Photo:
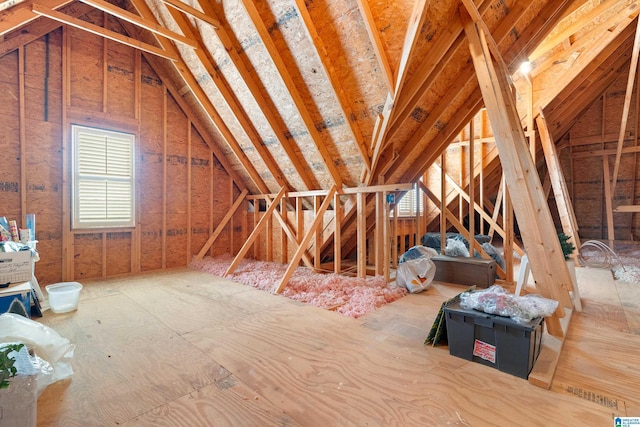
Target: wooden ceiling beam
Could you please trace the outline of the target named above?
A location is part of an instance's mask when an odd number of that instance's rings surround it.
[[[22,46],[30,43],[64,25],[57,21],[46,19],[38,19],[30,23],[16,31],[6,34],[3,41],[0,42],[0,57]],[[76,2],[64,7],[61,11],[70,16],[77,18],[85,15],[95,8],[81,3]]]
[[[214,125],[258,189],[264,193],[268,192],[268,188],[250,161],[243,152],[238,142],[226,125],[187,65],[180,58],[175,64],[176,69],[189,87],[195,98],[207,114]],[[156,19],[144,0],[131,0],[133,5],[140,15],[148,19]],[[166,48],[173,51],[177,56],[177,52],[172,44],[166,42]],[[123,21],[123,25],[128,24],[128,31],[136,31],[136,27]],[[225,155],[218,149],[216,156],[220,161]],[[210,148],[215,151],[215,144],[210,144]],[[231,175],[233,172],[233,168],[227,170]],[[162,44],[161,39],[158,43]],[[226,164],[230,166],[228,162]]]
[[[394,86],[393,71],[387,56],[373,16],[367,0],[356,0],[357,4],[371,43],[375,55],[382,71],[387,88],[392,97],[394,96]]]
[[[562,28],[557,32],[553,32],[541,42],[529,56],[529,61],[534,62],[556,46],[568,39],[604,14],[613,9],[615,15],[623,8],[627,7],[631,2],[636,3],[638,0],[627,0],[625,1],[606,1],[601,3],[577,19],[566,26],[559,25],[558,28]]]
[[[414,181],[428,168],[435,162],[444,150],[448,147],[450,142],[467,124],[477,113],[483,105],[480,89],[478,87],[466,100],[460,107],[445,126],[426,148],[420,151],[415,153],[415,160],[413,163],[413,167],[403,172],[393,169],[388,172],[388,180],[401,182]]]
[[[448,58],[461,46],[464,39],[461,28],[461,23],[457,15],[450,22],[448,28],[434,44],[430,50],[428,56],[424,58],[416,72],[405,86],[395,102],[394,108],[395,112],[392,117],[387,137],[391,141],[415,108],[419,100],[427,91],[437,76],[437,70],[441,69],[445,61],[445,57]]]
[[[307,189],[318,189],[320,186],[316,178],[311,171],[311,167],[306,162],[297,152],[292,142],[287,139],[286,135],[290,134],[284,122],[277,109],[271,100],[263,96],[263,92],[260,88],[262,83],[254,77],[250,70],[252,66],[247,57],[238,53],[243,51],[228,25],[218,18],[216,11],[209,2],[202,2],[201,4],[207,15],[214,18],[217,23],[216,34],[225,49],[237,71],[240,75],[270,126],[280,145],[287,155],[296,172],[303,182]]]
[[[402,159],[418,159],[426,152],[436,147],[431,143],[426,149],[422,143],[427,134],[431,131],[442,115],[465,88],[469,81],[474,75],[473,69],[467,67],[461,74],[458,79],[460,83],[447,92],[444,97],[440,99],[433,109],[412,135],[407,142],[403,144],[399,151],[393,156],[385,174],[385,180],[395,182],[398,169],[403,166]],[[392,144],[384,155],[385,156],[393,155],[394,148]],[[445,147],[438,147],[440,152]],[[460,129],[469,122],[467,120]],[[473,111],[472,117],[478,111]],[[422,169],[418,175],[426,169]],[[453,138],[455,134],[450,136]],[[396,160],[393,160],[394,156]]]
[[[587,64],[596,59],[598,54],[614,39],[628,27],[640,12],[637,7],[628,7],[623,9],[617,14],[612,16],[586,35],[572,44],[572,52],[579,52],[579,57],[574,62],[579,64],[571,69],[578,70],[585,67],[580,65],[581,62]],[[531,73],[535,84],[535,77],[550,68],[558,62],[565,61],[571,54],[566,51],[562,50],[550,56],[546,57],[539,62],[534,64]],[[564,87],[578,72],[570,73],[563,73],[562,77],[555,86]],[[547,101],[537,103],[544,109],[546,106]]]
[[[403,144],[403,150],[411,149],[415,152],[406,157],[401,152],[394,155],[392,150],[388,149],[379,156],[378,160],[381,165],[379,171],[384,170],[387,181],[395,175],[397,167],[396,163],[402,159],[412,158],[428,158],[426,168],[434,161],[428,154],[420,150],[420,146],[413,145],[420,143],[429,129],[436,121],[442,113],[444,105],[454,98],[453,94],[460,93],[455,90],[448,92],[446,98],[439,101],[435,110],[430,112],[427,120],[421,124],[415,135],[411,137],[411,142]],[[419,99],[430,84],[428,60],[425,60],[412,78],[415,82],[410,82],[408,87],[412,90],[413,96],[409,96],[410,91],[403,95],[398,102],[402,109],[402,114],[398,115],[393,126],[389,131],[395,135],[402,125],[409,117]],[[434,47],[434,56],[440,56],[442,51],[446,51],[446,55],[440,58],[438,62],[434,62],[433,66],[441,69],[446,59],[453,56],[462,45],[462,26],[459,16],[452,20],[459,25],[449,26],[451,30],[444,33],[450,35],[446,37],[442,36],[443,41],[441,46]],[[495,30],[493,36],[498,46],[510,33],[514,24],[526,13],[526,7],[520,4],[509,11],[511,19],[505,19]],[[465,83],[473,77],[473,70],[469,69],[457,79],[458,83],[455,87],[460,91]],[[474,7],[480,16],[490,7],[489,3],[481,2]],[[439,152],[446,146],[437,145]],[[463,117],[469,116],[464,112]],[[435,147],[430,146],[428,151]],[[468,123],[469,119],[463,122]]]
[[[168,8],[169,12],[180,29],[186,35],[196,44],[197,48],[195,52],[203,67],[207,70],[220,94],[244,131],[253,147],[260,156],[266,167],[280,187],[284,187],[288,189],[292,188],[290,184],[273,158],[270,152],[262,142],[262,138],[255,128],[243,106],[239,102],[223,75],[217,71],[217,65],[205,45],[199,33],[194,29],[192,25],[184,16],[181,12],[173,8]]]
[[[583,73],[584,77],[578,76],[578,82],[573,82],[554,99],[553,104],[544,110],[547,117],[550,132],[555,140],[563,136],[573,125],[582,113],[588,109],[615,80],[620,72],[622,67],[629,62],[629,57],[632,44],[632,34],[630,29],[615,40],[615,46],[610,45],[599,58],[602,58],[602,63],[594,65]],[[623,40],[622,44],[617,44]]]
[[[627,52],[631,50],[632,46],[633,35],[630,26],[622,33],[608,44],[593,61],[589,62],[567,85],[563,87],[562,91],[554,96],[552,100],[544,108],[545,113],[549,119],[555,110],[559,111],[571,109],[576,93],[578,95],[593,91],[592,86],[600,83],[601,77],[617,72],[621,65],[630,59]],[[534,84],[539,83],[534,79]]]
[[[343,180],[334,162],[334,160],[327,149],[326,144],[316,127],[312,116],[306,105],[291,76],[286,65],[272,39],[255,5],[252,0],[241,0],[244,7],[268,53],[292,99],[301,118],[308,132],[318,151],[326,169],[331,177],[334,184],[340,189],[343,185]]]
[[[193,48],[197,48],[195,41],[183,35],[174,32],[160,25],[156,22],[144,19],[137,15],[116,6],[103,0],[79,0],[82,2],[122,20],[124,20],[154,33],[165,37],[173,41],[178,42]]]
[[[486,41],[490,50],[493,54],[495,59],[502,62],[502,68],[509,69],[503,61],[502,55],[495,39],[484,21],[480,12],[473,1],[474,0],[462,0],[462,3],[468,13],[476,24],[481,28],[484,33]],[[502,23],[508,23],[510,27],[515,27],[515,22],[521,17],[519,16],[507,20],[503,20]],[[509,16],[513,13],[509,10]]]
[[[425,22],[428,8],[431,0],[417,0],[414,4],[411,17],[409,18],[409,22],[401,52],[401,56],[399,64],[395,74],[395,83],[393,95],[401,92],[406,80],[410,60],[415,56],[413,54],[419,38],[418,36]]]
[[[332,61],[322,40],[318,33],[305,4],[304,0],[295,0],[295,5],[299,14],[303,21],[306,30],[319,58],[329,82],[329,87],[338,103],[346,124],[347,124],[352,137],[360,152],[362,161],[367,169],[370,169],[370,160],[367,145],[365,144],[363,134],[357,122],[355,114],[350,106],[341,82],[336,76],[334,67]]]
[[[3,35],[9,32],[25,25],[38,18],[40,16],[32,11],[32,5],[36,4],[33,0],[29,0],[9,8],[0,13],[0,35]],[[73,2],[73,0],[39,0],[37,4],[44,7],[55,10],[67,5]]]
[[[526,26],[519,31],[517,39],[514,41],[509,50],[502,55],[506,64],[512,67],[517,60],[517,67],[529,55],[542,40],[544,40],[575,2],[577,0],[548,0],[545,5]],[[515,27],[516,23],[514,21],[510,26]],[[515,70],[510,68],[511,72]]]
[[[396,71],[394,89],[388,94],[382,114],[376,123],[376,131],[373,136],[372,147],[372,156],[371,167],[366,175],[364,180],[367,185],[371,185],[375,178],[381,175],[378,163],[384,151],[389,146],[387,134],[394,114],[395,102],[395,97],[401,92],[405,83],[408,66],[410,60],[413,56],[413,51],[418,40],[417,36],[423,25],[426,18],[426,14],[430,0],[418,0],[414,5],[405,36],[401,54],[400,62]]]
[[[55,20],[62,23],[91,33],[126,45],[161,57],[173,61],[179,61],[178,55],[152,45],[142,42],[139,40],[126,36],[96,25],[68,15],[38,4],[33,4],[32,9],[33,13]]]
[[[577,90],[574,94],[575,96],[572,100],[573,105],[559,112],[554,111],[550,131],[556,141],[567,133],[579,119],[606,90],[616,80],[621,68],[629,61],[622,57],[622,60],[613,64],[616,68],[616,71],[603,75],[588,88],[591,90],[581,93]]]
[[[193,7],[184,3],[179,0],[161,0],[162,2],[171,7],[197,19],[203,22],[207,23],[213,27],[213,29],[218,29],[221,25],[220,21],[215,17],[208,15]]]

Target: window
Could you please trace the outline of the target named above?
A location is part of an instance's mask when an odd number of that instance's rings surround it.
[[[73,125],[72,130],[72,149],[73,155],[72,168],[73,178],[72,182],[73,228],[126,227],[135,226],[134,201],[134,157],[135,135]]]
[[[417,201],[416,200],[416,191],[414,185],[414,189],[406,192],[402,197],[398,203],[398,216],[416,216],[416,202],[420,204],[419,205],[419,209],[421,213],[423,210],[423,194],[420,190],[420,196]]]

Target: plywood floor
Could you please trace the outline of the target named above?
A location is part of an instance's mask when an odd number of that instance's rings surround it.
[[[410,295],[356,320],[186,268],[163,273],[116,280],[86,282],[78,312],[66,314],[45,313],[42,321],[76,344],[73,378],[50,385],[38,400],[38,426],[435,426],[454,425],[477,426],[513,425],[524,426],[610,426],[613,416],[640,416],[640,371],[636,368],[640,352],[639,319],[640,293],[630,285],[618,290],[608,271],[578,271],[585,312],[575,312],[551,391],[538,388],[524,380],[482,365],[450,356],[447,347],[428,347],[422,343],[442,301],[465,289],[451,285],[436,285],[419,295]]]

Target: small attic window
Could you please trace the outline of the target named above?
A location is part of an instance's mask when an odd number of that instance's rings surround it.
[[[414,189],[406,192],[402,197],[398,203],[398,217],[407,216],[415,216],[418,211],[423,213],[424,209],[423,197],[416,197],[415,185]],[[422,195],[422,192],[419,194]]]
[[[72,229],[124,227],[135,227],[134,201],[134,157],[135,135],[131,134],[73,125],[72,130]]]
[[[420,213],[422,210],[422,198],[418,198],[416,201],[416,196],[415,191],[408,191],[402,198],[398,204],[398,216],[415,216],[416,212],[417,204],[419,204]]]

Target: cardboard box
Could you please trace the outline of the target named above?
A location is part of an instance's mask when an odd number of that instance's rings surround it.
[[[499,316],[460,307],[461,303],[457,302],[449,306],[444,307],[446,322],[449,350],[451,355],[478,362],[482,364],[496,368],[504,372],[526,379],[531,371],[540,352],[542,339],[544,318],[537,318],[525,324],[518,323],[507,317]]]
[[[16,252],[0,252],[0,284],[25,282],[31,280],[32,272],[32,255],[31,251],[20,251]]]
[[[29,318],[31,317],[31,296],[32,288],[30,282],[23,282],[23,283],[11,285],[7,288],[0,289],[0,314],[3,313],[10,312],[22,315]]]

